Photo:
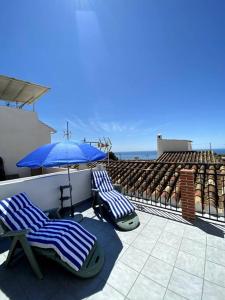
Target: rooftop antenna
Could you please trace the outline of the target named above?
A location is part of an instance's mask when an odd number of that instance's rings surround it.
[[[109,153],[112,148],[112,144],[110,138],[107,138],[107,140],[104,136],[103,138],[105,143],[105,147],[107,151],[108,155],[108,166],[109,164]]]
[[[66,125],[66,130],[64,130],[64,138],[65,136],[68,141],[71,137],[71,131],[69,129],[69,123],[67,120]]]
[[[94,144],[95,145],[101,150],[103,149],[104,152],[104,150],[108,152],[108,165],[109,163],[109,153],[112,148],[112,143],[109,137],[105,138],[104,136],[101,140],[100,137],[98,140],[92,141],[87,141],[85,137],[83,140],[84,143],[89,143],[90,145]]]

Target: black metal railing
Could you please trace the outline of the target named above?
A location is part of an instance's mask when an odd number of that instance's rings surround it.
[[[204,218],[218,221],[225,222],[225,174],[217,174],[216,170],[210,169],[212,170],[207,170],[205,174],[201,173],[196,174],[195,187],[195,206],[196,214]]]
[[[178,164],[162,164],[161,163],[150,165],[147,169],[141,168],[132,168],[126,166],[115,172],[115,168],[108,168],[108,172],[113,178],[113,182],[121,185],[122,193],[128,196],[130,200],[131,200],[138,204],[151,205],[175,211],[181,212],[181,202],[180,183],[179,179],[180,171],[183,167],[193,169],[194,173],[195,189],[195,205],[196,215],[208,219],[225,222],[225,167],[221,172],[221,166],[212,165],[210,166],[202,166]]]
[[[133,201],[139,203],[147,204],[168,209],[175,211],[181,211],[180,194],[179,179],[178,181],[179,174],[175,166],[170,165],[166,165],[162,166],[162,168],[159,164],[159,167],[147,169],[135,169],[127,168],[123,169],[120,173],[117,173],[116,180],[114,180],[114,183],[120,184],[122,189],[122,193],[126,195]],[[109,168],[109,174],[112,172]]]

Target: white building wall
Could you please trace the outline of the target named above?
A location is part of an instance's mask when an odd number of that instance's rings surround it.
[[[163,152],[168,151],[191,151],[192,149],[192,142],[188,140],[179,140],[167,139],[163,139],[161,135],[158,135],[157,138],[157,152],[158,158]]]
[[[34,112],[10,107],[0,106],[0,155],[4,162],[5,171],[6,175],[15,174],[19,174],[20,177],[29,176],[30,174],[30,170],[26,168],[17,168],[16,163],[27,154],[36,148],[44,144],[51,142],[51,131],[49,127],[39,121],[36,113]]]
[[[60,205],[60,194],[59,185],[68,185],[68,180],[67,171],[58,173],[36,176],[23,178],[12,180],[4,181],[0,182],[0,200],[18,193],[22,192],[26,192],[29,196],[33,203],[35,204],[43,210],[46,210],[59,207]],[[90,198],[91,196],[91,171],[88,169],[80,171],[71,171],[71,180],[72,190],[73,204],[76,204]],[[70,201],[65,201],[65,207],[70,205]]]

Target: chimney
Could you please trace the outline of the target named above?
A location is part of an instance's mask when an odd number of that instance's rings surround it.
[[[162,141],[163,143],[162,139],[162,135],[159,133],[157,136],[157,158],[163,153],[162,150]]]

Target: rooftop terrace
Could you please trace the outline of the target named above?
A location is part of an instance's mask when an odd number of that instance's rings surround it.
[[[137,211],[141,224],[136,230],[129,232],[118,232],[110,223],[98,219],[87,203],[78,206],[77,210],[83,212],[84,218],[82,225],[96,235],[105,252],[105,263],[103,269],[99,275],[92,279],[84,280],[78,279],[53,262],[41,258],[40,263],[44,276],[43,280],[36,279],[24,257],[16,262],[6,271],[1,264],[0,276],[0,299],[80,299],[152,299],[164,299],[168,300],[185,299],[225,299],[225,250],[224,227],[198,219],[195,226],[190,225],[178,215],[154,209],[149,207],[139,206]],[[4,240],[0,240],[0,247],[1,252],[0,257],[1,263],[6,259],[8,243]]]

